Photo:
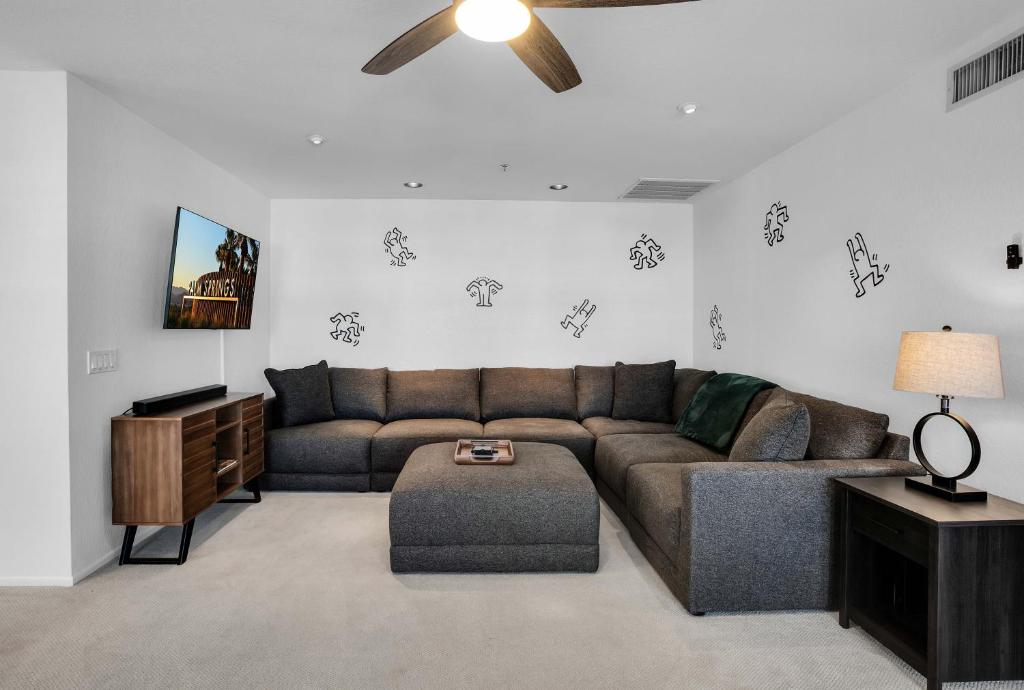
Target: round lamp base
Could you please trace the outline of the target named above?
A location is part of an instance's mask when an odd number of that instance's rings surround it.
[[[954,502],[987,501],[987,493],[970,487],[959,487],[956,481],[971,475],[979,465],[981,452],[979,439],[970,424],[963,418],[948,411],[948,397],[942,396],[941,411],[926,415],[919,420],[913,432],[913,443],[915,454],[921,464],[931,475],[929,483],[928,478],[907,477],[905,483],[907,487],[926,492]],[[957,423],[965,432],[971,445],[971,457],[966,469],[957,476],[945,476],[930,464],[923,450],[921,435],[926,423],[934,417],[947,417]]]
[[[935,482],[942,477],[905,477],[905,484],[908,488],[928,493],[952,502],[982,502],[987,501],[987,493],[967,486],[955,486],[950,489]]]

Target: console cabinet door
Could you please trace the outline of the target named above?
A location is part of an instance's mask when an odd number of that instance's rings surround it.
[[[216,434],[216,413],[211,411],[187,417],[182,422],[182,520],[190,519],[206,508],[216,502],[216,469],[217,457]]]
[[[264,440],[263,395],[258,395],[243,401],[243,442],[243,482],[248,482],[263,472],[264,466],[264,457],[263,446]]]

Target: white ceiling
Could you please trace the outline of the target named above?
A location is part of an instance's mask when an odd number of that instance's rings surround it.
[[[506,199],[615,200],[638,177],[731,179],[907,78],[917,68],[1021,10],[1021,0],[715,0],[628,9],[550,9],[537,11],[575,60],[585,83],[561,96],[551,92],[524,67],[506,45],[481,43],[459,34],[387,77],[363,75],[360,66],[399,34],[446,5],[443,0],[0,0],[0,69],[67,69],[273,198],[398,197]],[[676,107],[692,100],[703,106],[692,118],[677,114]],[[324,134],[330,142],[316,149],[304,140],[311,133]],[[415,192],[401,186],[405,180],[422,180],[426,186]],[[556,181],[571,185],[560,194],[547,190]],[[497,165],[511,163],[506,174]]]

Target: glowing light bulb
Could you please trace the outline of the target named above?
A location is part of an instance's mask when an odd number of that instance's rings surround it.
[[[531,22],[532,15],[529,9],[519,0],[464,0],[456,10],[455,21],[461,31],[475,39],[488,42],[503,42],[518,37],[528,29]]]

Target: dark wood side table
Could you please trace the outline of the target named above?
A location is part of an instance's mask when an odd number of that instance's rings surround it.
[[[954,503],[906,488],[903,477],[837,479],[841,508],[840,597],[839,623],[846,629],[855,622],[926,677],[929,690],[939,690],[944,682],[1024,679],[1024,505],[990,495],[987,502]]]

